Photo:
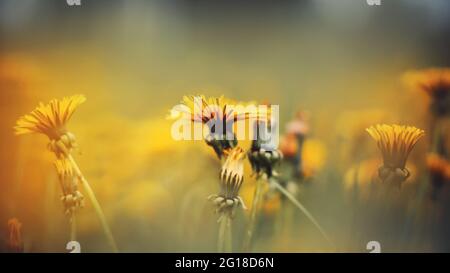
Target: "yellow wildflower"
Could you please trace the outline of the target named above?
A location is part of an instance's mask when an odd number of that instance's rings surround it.
[[[200,122],[205,124],[214,119],[221,121],[224,123],[247,119],[251,117],[256,117],[256,107],[254,107],[255,111],[245,111],[245,109],[236,109],[235,106],[244,106],[249,105],[226,98],[223,95],[219,97],[206,97],[203,95],[190,95],[183,97],[182,104],[187,107],[183,107],[177,108],[181,113],[188,114],[184,116],[189,118],[192,122]]]
[[[20,118],[15,126],[16,134],[41,133],[47,135],[52,140],[59,140],[61,136],[67,133],[66,124],[73,114],[79,105],[85,102],[86,98],[82,95],[75,95],[70,97],[66,97],[61,100],[54,99],[47,104],[40,103],[38,107],[30,113]]]
[[[406,83],[427,93],[431,97],[432,101],[430,107],[432,113],[438,116],[443,116],[449,114],[450,104],[450,68],[431,68],[423,70],[407,72],[404,77]]]
[[[240,147],[234,147],[229,153],[225,162],[222,167],[220,174],[220,191],[218,195],[212,195],[208,198],[217,206],[217,212],[223,212],[228,211],[234,214],[234,208],[240,204],[246,209],[241,197],[238,194],[244,179],[244,160],[246,156],[246,152]]]
[[[404,77],[405,82],[410,85],[420,89],[424,91],[434,98],[440,92],[448,92],[450,88],[450,68],[430,68],[428,69],[407,72]]]
[[[435,175],[446,181],[450,181],[450,162],[447,160],[436,154],[432,153],[427,156],[427,166],[431,174]]]
[[[400,182],[406,180],[409,176],[409,172],[405,167],[407,159],[411,151],[417,142],[424,134],[423,130],[410,126],[391,125],[379,124],[366,129],[366,130],[376,142],[382,154],[383,160],[383,165],[379,170],[379,176],[383,181],[393,179]]]

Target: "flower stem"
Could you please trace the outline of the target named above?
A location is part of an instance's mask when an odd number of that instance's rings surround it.
[[[261,202],[262,193],[263,181],[257,177],[256,182],[256,187],[254,193],[253,201],[252,206],[250,213],[250,217],[243,246],[243,252],[248,252],[251,248],[251,244],[254,231],[255,227],[257,213],[259,208],[260,200]]]
[[[76,233],[77,233],[76,228],[76,216],[74,215],[72,215],[70,222],[70,241],[76,241],[76,236],[77,238]]]
[[[302,211],[307,218],[313,223],[328,243],[333,246],[333,249],[335,247],[331,240],[330,240],[328,236],[320,225],[315,219],[312,215],[295,197],[282,186],[277,182],[273,180],[271,180],[271,184],[273,185],[283,194],[301,211]]]
[[[224,253],[224,248],[226,232],[227,220],[225,216],[226,215],[222,215],[219,220],[219,228],[218,241],[217,250],[218,248],[218,253]]]
[[[232,220],[230,215],[228,213],[226,216],[226,233],[225,248],[225,252],[228,253],[232,253]]]
[[[76,173],[79,177],[91,202],[100,221],[104,232],[106,236],[109,243],[113,249],[113,251],[117,253],[118,249],[116,243],[114,239],[111,231],[102,210],[100,205],[93,191],[88,182],[83,175],[80,169],[71,154],[69,154],[68,157],[69,160],[73,166]]]
[[[433,126],[431,140],[432,138],[431,148],[431,152],[435,153],[442,156],[444,155],[443,146],[442,131],[443,133],[442,123],[439,118],[434,122]]]
[[[232,220],[230,214],[226,212],[225,212],[220,216],[219,221],[219,226],[218,247],[218,252],[221,253],[231,253],[232,251],[232,233],[231,226]]]

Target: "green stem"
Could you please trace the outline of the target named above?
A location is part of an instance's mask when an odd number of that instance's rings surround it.
[[[230,215],[228,214],[227,213],[226,220],[226,233],[225,248],[225,252],[228,253],[232,253],[232,220]]]
[[[76,241],[76,236],[77,238],[76,234],[77,232],[76,225],[76,218],[75,214],[73,214],[70,220],[70,241]]]
[[[312,215],[295,197],[282,186],[277,182],[273,180],[271,180],[271,184],[273,185],[283,194],[301,211],[303,212],[306,217],[310,220],[319,231],[326,240],[331,245],[335,248],[334,244],[332,242],[329,238],[328,236],[320,225],[315,219]]]
[[[219,222],[219,228],[218,243],[217,248],[218,246],[218,253],[231,253],[232,251],[232,233],[231,226],[232,220],[230,215],[228,212],[224,212],[220,217]]]
[[[250,217],[243,246],[243,252],[249,252],[251,248],[251,244],[253,235],[255,228],[255,227],[257,212],[259,208],[259,204],[261,200],[262,194],[263,181],[261,179],[257,179],[256,182],[256,187],[254,193],[252,207],[250,213]]]
[[[225,249],[225,241],[227,224],[227,220],[225,216],[226,215],[222,215],[219,220],[219,227],[218,242],[217,249],[218,253],[224,253]]]
[[[72,156],[69,153],[68,158],[74,168],[74,169],[76,173],[79,177],[81,181],[81,183],[84,187],[87,194],[90,200],[101,223],[104,232],[108,241],[112,248],[114,252],[118,253],[118,249],[115,241],[113,237],[112,233],[106,220],[106,218],[96,197],[93,191],[88,182],[84,177],[80,169]]]

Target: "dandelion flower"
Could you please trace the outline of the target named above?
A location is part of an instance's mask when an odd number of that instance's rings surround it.
[[[417,142],[424,134],[423,130],[410,126],[391,125],[379,124],[366,129],[369,134],[377,143],[377,145],[382,154],[383,160],[383,165],[379,170],[379,177],[384,181],[391,181],[402,182],[409,177],[409,172],[405,167],[407,159],[411,151]]]
[[[30,113],[20,118],[17,122],[15,127],[15,131],[17,135],[33,133],[40,133],[46,135],[50,140],[48,148],[55,153],[58,158],[69,154],[72,148],[76,147],[75,136],[67,130],[66,125],[80,104],[82,104],[87,99],[82,95],[75,95],[70,97],[66,97],[61,100],[53,99],[47,104],[40,104],[37,108]]]
[[[48,147],[56,156],[58,160],[55,164],[60,180],[63,191],[63,195],[62,200],[66,207],[66,211],[71,217],[71,239],[75,238],[75,220],[74,213],[75,209],[81,206],[83,198],[81,194],[77,189],[75,180],[79,180],[83,186],[99,218],[106,236],[114,251],[117,252],[117,247],[105,217],[98,201],[88,182],[83,175],[71,153],[72,148],[76,147],[75,136],[67,130],[66,125],[80,104],[84,103],[87,99],[82,95],[75,95],[70,97],[66,97],[61,100],[53,99],[47,104],[40,103],[38,107],[30,113],[20,118],[16,123],[15,130],[17,135],[32,133],[40,133],[46,135],[50,141]]]
[[[450,162],[447,160],[436,154],[432,153],[427,156],[427,166],[431,173],[437,174],[443,178],[445,180],[450,180]]]
[[[220,190],[218,195],[213,195],[209,197],[217,207],[217,213],[227,213],[234,214],[234,210],[238,205],[242,205],[244,209],[246,208],[241,198],[238,194],[244,179],[244,161],[246,154],[244,150],[240,147],[234,147],[229,153],[225,162],[222,167],[220,174]]]
[[[431,68],[427,69],[407,72],[404,77],[406,82],[407,83],[416,87],[426,92],[431,96],[438,96],[440,92],[447,92],[450,87],[450,68]]]
[[[261,112],[261,120],[254,121],[254,127],[253,129],[255,136],[248,154],[248,158],[254,173],[259,178],[262,174],[269,178],[277,174],[273,169],[280,163],[282,156],[281,151],[277,149],[278,143],[272,143],[273,133],[275,129],[278,125],[277,121],[272,119],[272,111],[270,107],[267,113],[268,117],[265,121],[263,117]],[[274,132],[278,134],[278,131]]]
[[[446,183],[450,182],[450,162],[441,156],[435,153],[431,153],[427,155],[426,164],[430,174],[430,181],[433,187],[432,192],[432,198],[436,199],[439,192]]]
[[[78,107],[80,105],[85,102],[86,98],[82,95],[75,95],[70,97],[66,97],[61,100],[54,99],[47,104],[40,103],[38,107],[29,114],[22,117],[17,121],[16,130],[16,134],[40,133],[48,136],[52,140],[59,140],[63,135],[67,133],[66,125],[69,120]]]
[[[191,95],[183,97],[181,104],[170,112],[170,118],[177,118],[181,117],[187,121],[208,126],[209,134],[205,140],[207,144],[213,148],[219,158],[223,158],[224,152],[237,146],[237,141],[233,131],[233,126],[236,122],[251,119],[258,119],[258,114],[257,107],[250,103],[245,103],[234,101],[223,96],[217,97],[206,97],[203,95]]]
[[[309,112],[298,110],[293,120],[290,121],[286,126],[286,135],[281,147],[283,154],[286,150],[286,156],[287,160],[292,166],[294,174],[293,174],[296,179],[300,179],[303,178],[303,160],[302,156],[303,152],[305,139],[306,139],[309,132]]]
[[[413,71],[407,72],[404,77],[405,82],[409,85],[419,89],[427,93],[432,99],[431,109],[435,114],[440,115],[444,115],[449,114],[450,104],[450,98],[449,94],[450,90],[450,68],[431,68],[426,70]]]
[[[221,190],[224,195],[228,198],[232,198],[236,196],[243,182],[244,168],[243,160],[246,156],[244,151],[241,147],[237,147],[231,151],[226,160],[221,170],[220,176],[221,184]]]
[[[240,111],[233,106],[242,105],[248,105],[246,104],[229,99],[223,96],[217,97],[210,97],[208,98],[203,95],[191,95],[183,97],[182,104],[188,108],[179,108],[181,113],[187,114],[186,116],[193,122],[199,122],[206,124],[212,120],[218,120],[224,123],[247,119],[257,113],[253,112]]]
[[[8,248],[9,252],[16,253],[22,253],[24,250],[21,231],[22,224],[17,218],[13,218],[8,221],[9,237],[7,248]]]
[[[255,229],[257,213],[260,208],[260,202],[262,201],[263,193],[263,181],[259,178],[263,177],[269,180],[272,176],[276,176],[279,174],[275,171],[275,167],[280,163],[282,156],[281,152],[277,148],[278,143],[273,142],[274,133],[278,135],[278,121],[272,117],[272,108],[270,107],[266,114],[269,117],[265,120],[261,114],[261,119],[256,120],[253,125],[254,137],[251,147],[247,154],[253,172],[256,176],[256,185],[254,192],[251,210],[245,238],[244,239],[243,249],[246,253],[250,248],[254,229]]]
[[[282,155],[281,151],[277,150],[266,150],[262,148],[256,149],[254,145],[248,153],[248,157],[253,171],[258,177],[264,175],[268,178],[272,177],[272,176],[277,174],[274,169],[278,163],[279,165],[281,158],[282,160]]]
[[[296,114],[294,119],[287,124],[286,127],[286,132],[289,134],[293,134],[297,136],[306,136],[309,132],[310,130],[308,120],[309,122],[309,114],[307,111],[303,111],[299,110]]]
[[[297,138],[295,134],[286,134],[281,138],[280,143],[280,150],[284,156],[288,159],[294,158],[297,154],[300,145],[299,144],[297,140]]]
[[[225,249],[226,252],[231,252],[231,221],[235,214],[237,206],[241,206],[246,209],[245,205],[242,199],[238,194],[243,182],[244,176],[244,160],[246,156],[246,152],[240,147],[235,147],[228,151],[226,160],[220,172],[220,189],[219,194],[215,194],[208,197],[216,207],[216,213],[220,214],[218,221],[220,223],[218,241],[218,251],[222,253]]]
[[[271,178],[272,176],[277,174],[274,169],[280,162],[282,158],[282,154],[280,150],[274,145],[265,140],[268,134],[267,132],[261,133],[259,127],[265,127],[265,122],[261,121],[257,121],[254,129],[257,133],[256,134],[256,139],[253,140],[250,150],[248,152],[248,158],[252,168],[253,172],[258,178],[263,175],[268,178]],[[276,126],[276,124],[271,124],[270,127]]]

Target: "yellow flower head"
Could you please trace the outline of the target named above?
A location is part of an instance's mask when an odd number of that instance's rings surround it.
[[[79,105],[85,102],[86,98],[82,95],[75,95],[70,97],[66,97],[61,100],[53,99],[47,104],[40,103],[38,107],[29,114],[25,115],[18,120],[15,127],[16,134],[41,133],[47,135],[52,140],[59,140],[61,136],[67,133],[66,124],[73,114]]]
[[[182,102],[178,105],[171,109],[169,116],[172,119],[180,119],[180,121],[197,123],[202,125],[202,130],[206,127],[208,135],[204,137],[206,144],[212,147],[220,159],[227,151],[237,146],[237,140],[235,128],[238,121],[242,121],[249,120],[254,121],[267,120],[268,111],[267,108],[263,109],[259,109],[254,102],[244,103],[225,98],[224,96],[216,97],[206,97],[203,95],[191,95],[189,96],[184,96]]]
[[[398,168],[404,170],[408,156],[411,151],[417,142],[424,134],[423,130],[410,126],[409,126],[379,124],[366,129],[366,130],[377,143],[378,147],[382,153],[384,165],[387,168],[391,168],[393,169]]]
[[[420,89],[426,92],[431,96],[435,98],[439,97],[450,90],[450,68],[431,68],[429,69],[407,72],[404,77],[405,82],[410,85]]]
[[[206,97],[203,95],[191,95],[187,96],[184,96],[180,106],[173,111],[170,116],[175,117],[182,115],[186,118],[193,122],[199,122],[206,124],[215,119],[218,123],[223,124],[234,122],[251,118],[258,118],[257,107],[252,103],[244,103],[235,101],[224,97],[223,95],[219,97]]]
[[[242,198],[238,194],[242,184],[244,175],[244,160],[246,156],[246,152],[240,147],[234,147],[226,151],[227,157],[225,162],[222,167],[220,174],[220,193],[211,195],[207,198],[216,206],[216,213],[223,215],[224,214],[228,214],[233,218],[237,207],[240,206],[244,209],[247,209]]]
[[[237,197],[238,193],[243,181],[244,171],[244,161],[246,154],[244,150],[239,147],[235,147],[230,151],[228,156],[221,170],[220,176],[221,184],[221,195],[227,198],[233,198]]]

